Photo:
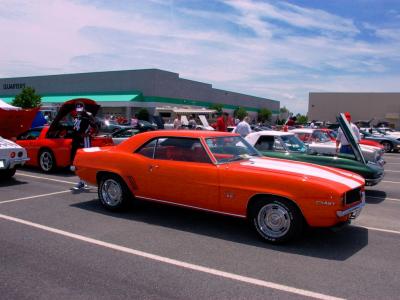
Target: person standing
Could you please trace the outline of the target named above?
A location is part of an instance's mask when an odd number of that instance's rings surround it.
[[[227,112],[223,112],[221,117],[218,118],[216,124],[216,130],[218,131],[227,132],[228,120],[229,114]]]
[[[91,147],[91,135],[97,131],[97,127],[96,122],[92,114],[86,111],[85,106],[83,102],[78,102],[75,107],[76,117],[74,121],[73,130],[72,142],[71,157],[71,165],[75,157],[76,153],[79,148],[87,148]],[[79,180],[79,181],[73,189],[76,190],[81,190],[87,188],[86,184],[83,180]]]
[[[189,118],[188,128],[191,129],[196,129],[197,125],[197,123],[196,123],[194,115],[191,115]]]
[[[180,120],[178,114],[174,120],[173,125],[174,129],[180,129],[182,124]]]
[[[251,128],[249,124],[250,119],[247,115],[241,122],[239,122],[233,132],[236,133],[240,134],[242,137],[246,137],[251,131]]]
[[[341,128],[339,128],[336,140],[336,152],[338,152],[348,154],[353,154],[353,151],[351,146],[345,136]],[[355,124],[351,122],[351,113],[347,112],[344,114],[346,118],[350,125],[351,130],[353,131],[354,135],[356,138],[356,142],[359,143],[361,138],[360,133],[358,128]],[[339,146],[340,144],[340,148],[339,150]]]

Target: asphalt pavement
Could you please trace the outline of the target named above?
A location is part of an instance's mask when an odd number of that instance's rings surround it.
[[[400,167],[400,153],[386,154],[385,178],[379,185],[367,188],[367,204],[359,218],[350,225],[339,230],[317,229],[308,231],[301,240],[280,246],[274,246],[261,241],[245,220],[175,207],[143,202],[124,213],[112,213],[103,209],[98,202],[96,188],[80,193],[74,193],[69,190],[79,180],[71,172],[63,171],[48,175],[31,168],[20,169],[13,180],[0,183],[0,294],[2,299],[226,299],[301,299],[306,298],[331,299],[339,298],[354,299],[398,299],[400,292]]]

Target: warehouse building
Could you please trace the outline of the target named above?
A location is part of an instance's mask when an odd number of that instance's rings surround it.
[[[369,120],[373,119],[372,124],[376,124],[380,121],[387,121],[393,128],[400,129],[400,93],[309,93],[309,99],[308,116],[309,120],[316,120],[336,122],[336,116],[341,112],[350,112],[354,122],[358,120]]]
[[[225,111],[231,112],[238,107],[243,107],[255,118],[259,109],[268,108],[276,117],[279,112],[280,102],[274,100],[228,91],[213,88],[211,84],[194,81],[182,78],[177,73],[156,69],[115,71],[69,74],[0,79],[0,98],[10,103],[23,87],[33,87],[42,98],[42,105],[50,109],[56,107],[68,100],[81,97],[93,99],[101,105],[100,115],[118,115],[129,118],[141,108],[147,108],[151,114],[155,115],[159,111],[175,110],[180,108],[199,109],[207,108],[216,103],[223,104]]]

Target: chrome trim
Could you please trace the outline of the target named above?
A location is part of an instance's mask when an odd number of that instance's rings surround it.
[[[355,213],[358,217],[358,215],[362,209],[365,205],[365,192],[363,192],[362,198],[360,203],[355,206],[352,207],[343,211],[337,211],[336,213],[338,217],[343,217],[347,215]]]
[[[248,217],[246,215],[242,215],[227,213],[222,212],[193,206],[168,201],[151,198],[139,196],[135,196],[135,198],[151,201],[168,204],[176,206],[178,206],[195,209],[204,211],[216,213],[225,215],[243,218],[244,218]]]
[[[383,172],[382,175],[380,177],[376,178],[369,179],[365,179],[365,185],[368,186],[372,186],[377,184],[383,179],[385,174]]]

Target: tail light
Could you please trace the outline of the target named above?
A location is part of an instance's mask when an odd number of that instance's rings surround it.
[[[10,158],[15,158],[16,154],[15,152],[11,152],[10,154]]]

